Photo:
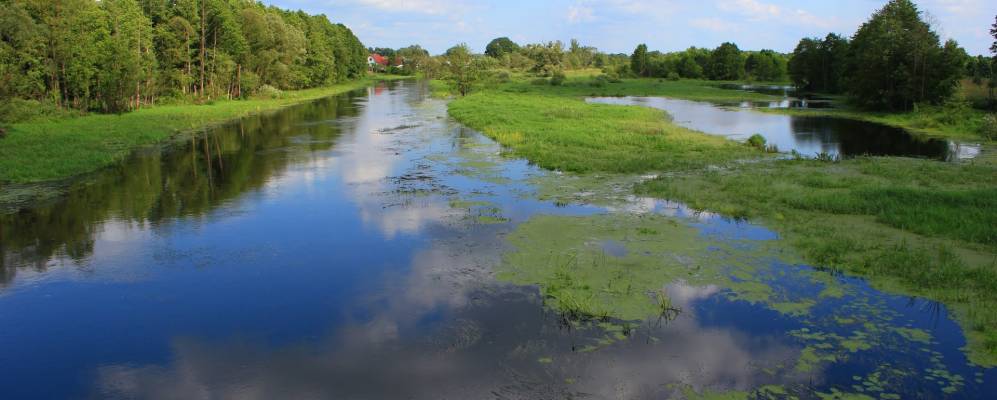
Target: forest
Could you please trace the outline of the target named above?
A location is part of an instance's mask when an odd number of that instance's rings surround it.
[[[117,113],[159,104],[241,98],[254,94],[318,87],[361,77],[365,74],[367,51],[358,38],[344,25],[331,22],[325,15],[310,15],[302,11],[290,11],[249,0],[0,0],[0,100],[0,121],[14,122],[42,114],[91,111]]]

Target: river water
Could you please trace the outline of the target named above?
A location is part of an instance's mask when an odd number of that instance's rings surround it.
[[[141,152],[125,162],[73,185],[64,197],[0,217],[0,398],[21,398],[414,398],[649,398],[751,390],[815,397],[820,393],[862,393],[879,398],[981,398],[997,392],[997,370],[972,366],[961,349],[966,339],[943,305],[881,292],[861,280],[818,271],[797,262],[774,232],[668,202],[630,196],[626,177],[597,177],[598,188],[586,187],[594,179],[544,172],[521,160],[503,157],[497,144],[447,118],[445,101],[430,99],[424,83],[397,81],[218,127],[182,146]],[[576,320],[554,310],[538,289],[507,271],[546,267],[527,251],[598,251],[623,277],[630,263],[662,269],[659,281],[631,283],[661,287],[675,312],[653,317]],[[641,233],[688,232],[684,237],[638,240],[624,231],[631,220],[641,220]],[[684,250],[723,255],[706,261]],[[676,264],[690,269],[673,275]],[[631,308],[612,315],[632,316]],[[537,236],[551,225],[553,234]]]
[[[638,105],[667,111],[676,124],[709,134],[725,136],[735,140],[744,141],[756,133],[766,138],[768,145],[773,145],[781,152],[795,152],[804,157],[816,157],[823,154],[831,157],[874,156],[899,156],[927,158],[945,161],[957,161],[974,158],[980,154],[980,144],[914,136],[903,129],[870,122],[820,116],[799,116],[757,112],[751,110],[759,108],[826,108],[825,102],[804,100],[787,97],[780,101],[768,102],[745,102],[734,104],[720,104],[656,97],[599,97],[587,99],[593,103],[624,105]]]

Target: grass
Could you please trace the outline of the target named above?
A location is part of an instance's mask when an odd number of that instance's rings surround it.
[[[30,121],[9,126],[7,138],[0,140],[0,183],[31,183],[58,180],[95,171],[116,163],[138,148],[163,142],[180,133],[193,131],[255,113],[270,111],[291,105],[357,89],[380,80],[401,78],[389,76],[383,76],[320,88],[285,92],[277,98],[262,98],[238,101],[218,101],[208,105],[174,105],[153,107],[118,115],[94,114],[65,119]]]
[[[651,96],[668,97],[689,100],[722,103],[736,103],[744,101],[765,101],[782,100],[780,96],[736,90],[720,89],[720,85],[726,83],[742,83],[699,80],[688,80],[670,81],[662,79],[624,79],[617,84],[597,80],[597,70],[583,70],[567,74],[569,78],[562,86],[532,85],[527,77],[518,76],[516,80],[499,87],[505,91],[581,98],[588,97]],[[805,110],[795,109],[759,109],[759,111],[794,115],[837,117],[874,122],[906,129],[919,134],[935,137],[965,140],[989,141],[980,134],[985,112],[971,107],[969,102],[979,97],[980,89],[969,81],[964,81],[957,96],[958,101],[945,106],[922,106],[916,111],[904,113],[886,113],[865,111],[848,107],[840,96],[832,96],[838,108]]]
[[[623,173],[634,173],[658,170],[680,170],[728,163],[736,159],[756,156],[761,153],[754,149],[720,138],[693,131],[668,123],[663,112],[641,107],[627,107],[586,103],[578,98],[549,95],[527,94],[494,90],[470,95],[450,103],[449,112],[456,119],[498,141],[512,153],[548,169],[576,172],[607,171]]]
[[[902,113],[888,113],[864,111],[855,109],[840,104],[838,109],[758,109],[758,111],[790,115],[807,116],[823,116],[843,118],[873,122],[905,129],[916,134],[933,137],[963,140],[987,142],[993,140],[982,136],[981,130],[986,112],[965,106],[930,106],[922,107],[915,111]]]
[[[624,79],[617,83],[603,82],[589,75],[570,76],[561,86],[543,85],[535,85],[525,79],[518,79],[500,86],[501,90],[520,93],[531,93],[558,96],[568,96],[580,98],[589,97],[644,96],[664,96],[699,101],[725,102],[758,101],[770,101],[782,98],[766,94],[742,91],[721,89],[719,85],[727,82],[696,80],[688,80],[670,81],[662,79]]]
[[[835,163],[806,160],[784,160],[740,165],[732,170],[676,174],[646,182],[636,189],[641,194],[682,201],[695,208],[716,211],[726,215],[762,222],[776,230],[811,263],[866,277],[878,288],[926,297],[948,305],[967,332],[971,358],[982,365],[997,365],[997,198],[997,166],[990,162],[951,164],[904,158],[861,158]]]
[[[512,153],[545,168],[582,173],[597,172],[629,173],[660,172],[662,177],[638,186],[639,194],[686,202],[692,207],[764,223],[779,232],[810,264],[867,277],[875,287],[893,292],[921,296],[947,304],[967,334],[970,359],[981,365],[997,365],[997,159],[986,154],[971,163],[949,163],[907,158],[861,158],[835,162],[812,160],[771,160],[758,149],[684,129],[668,122],[661,112],[644,108],[588,104],[581,99],[594,95],[659,95],[697,100],[728,101],[747,93],[723,90],[695,81],[626,80],[621,83],[593,87],[591,75],[571,76],[563,86],[535,85],[519,80],[455,100],[450,105],[450,115],[500,142]],[[877,120],[895,125],[912,124],[913,116],[853,114],[854,118]],[[965,127],[949,131],[952,125],[934,126],[940,136],[969,137],[971,129]],[[942,114],[952,110],[922,110]],[[731,162],[749,158],[753,162]]]

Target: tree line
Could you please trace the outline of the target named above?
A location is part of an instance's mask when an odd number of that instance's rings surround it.
[[[362,76],[366,71],[367,51],[357,37],[344,25],[331,23],[326,16],[286,10],[247,0],[0,0],[0,97],[7,106],[19,100],[43,106],[102,112],[122,112],[163,101],[224,98],[240,98],[260,92],[316,87]]]
[[[939,36],[923,18],[923,14],[911,0],[892,0],[874,14],[867,22],[862,25],[851,39],[831,33],[824,38],[803,38],[792,54],[789,64],[789,74],[795,85],[804,90],[847,95],[851,102],[863,108],[896,111],[909,111],[918,104],[940,104],[951,98],[964,76],[976,76],[977,83],[993,78],[993,58],[980,56],[973,60],[953,39],[942,43]]]
[[[772,50],[750,51],[742,51],[735,43],[725,42],[714,50],[693,47],[681,52],[664,53],[656,51],[649,52],[645,44],[639,44],[630,57],[629,69],[621,67],[616,73],[630,74],[642,77],[650,77],[676,79],[741,80],[764,81],[784,81],[787,75],[787,56]]]

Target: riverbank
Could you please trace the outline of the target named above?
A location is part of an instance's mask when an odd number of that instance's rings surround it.
[[[252,114],[271,111],[288,106],[361,88],[382,80],[406,79],[407,77],[383,75],[321,88],[282,92],[277,98],[256,98],[248,100],[222,100],[203,105],[175,105],[151,107],[120,115],[94,114],[51,121],[34,121],[12,124],[7,128],[7,137],[0,140],[0,183],[26,184],[60,180],[95,171],[120,161],[136,149],[164,142],[177,135],[198,130]]]
[[[503,144],[510,152],[546,168],[585,173],[661,174],[660,178],[637,186],[637,194],[685,202],[695,208],[771,225],[810,264],[867,278],[874,287],[896,293],[925,297],[947,305],[967,334],[969,358],[980,365],[997,365],[997,213],[997,162],[986,156],[970,162],[950,163],[908,158],[859,158],[836,162],[808,160],[775,160],[747,146],[681,128],[664,119],[661,112],[638,107],[610,106],[584,103],[582,97],[610,95],[660,95],[728,102],[748,93],[649,80],[630,83],[638,91],[627,94],[625,87],[584,89],[579,81],[556,87],[515,82],[452,101],[450,115]]]
[[[534,85],[526,77],[496,86],[498,90],[523,93],[540,93],[560,96],[585,97],[616,97],[627,96],[662,97],[727,104],[736,104],[742,102],[766,102],[783,100],[785,97],[750,91],[720,88],[725,84],[744,84],[744,82],[730,82],[699,80],[685,80],[671,81],[663,79],[623,79],[615,83],[599,78],[595,71],[588,70],[581,73],[570,74],[564,84],[558,86]],[[843,104],[843,99],[833,96],[837,108],[824,109],[757,108],[756,111],[791,115],[816,116],[825,116],[873,122],[905,129],[922,136],[977,142],[993,142],[996,138],[984,137],[981,133],[985,112],[971,107],[967,104],[954,103],[947,106],[927,106],[911,112],[901,113],[886,113],[858,110]],[[956,97],[968,95],[961,93]]]

